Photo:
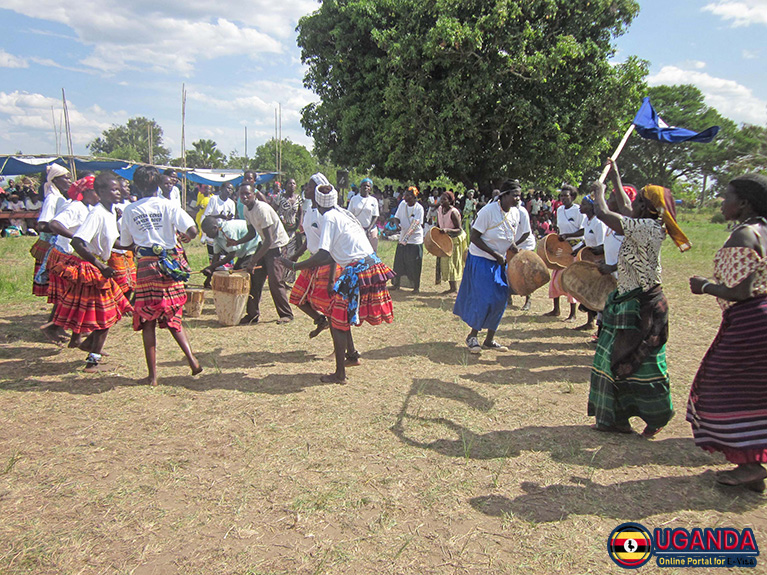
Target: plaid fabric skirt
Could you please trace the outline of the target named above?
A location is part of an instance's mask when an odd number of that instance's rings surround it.
[[[360,326],[364,322],[374,325],[393,322],[393,304],[387,288],[387,283],[394,275],[393,271],[383,263],[376,263],[358,274],[360,292],[358,314]],[[336,329],[346,331],[350,330],[349,301],[338,293],[334,293],[326,315],[330,318],[331,326]]]
[[[183,307],[187,299],[184,282],[175,280],[161,272],[158,262],[159,258],[152,256],[145,256],[138,259],[133,320],[133,328],[137,331],[141,330],[145,322],[156,320],[161,328],[180,330],[182,326],[182,317]]]
[[[588,401],[588,415],[595,416],[597,423],[603,425],[625,424],[631,416],[641,417],[650,427],[664,427],[673,415],[666,358],[665,334],[668,328],[666,301],[658,285],[656,294],[629,292],[618,297],[617,290],[610,295],[603,311],[602,326],[592,367],[590,391]],[[618,366],[627,366],[633,370],[630,375],[620,378],[614,376],[614,369]]]
[[[45,256],[48,250],[51,246],[49,242],[39,237],[29,250],[34,259],[34,271],[33,278],[37,276]],[[39,284],[33,281],[33,287],[32,291],[33,295],[40,297],[48,297],[48,284]]]
[[[300,306],[307,303],[318,312],[327,316],[331,301],[331,297],[328,294],[328,286],[331,268],[332,265],[336,265],[336,271],[335,278],[339,277],[343,268],[335,264],[332,264],[312,269],[302,270],[295,282],[291,291],[289,302],[293,305]]]
[[[121,253],[112,251],[108,264],[116,273],[114,278],[125,294],[135,289],[136,284],[136,266],[132,250]]]
[[[756,462],[767,463],[767,353],[767,297],[762,296],[739,302],[725,310],[718,334],[704,357],[693,382],[687,409],[687,419],[691,424],[696,445],[707,451],[721,451],[730,462],[737,464]]]
[[[93,331],[108,329],[120,320],[125,313],[133,310],[118,284],[111,278],[104,278],[98,268],[75,255],[62,254],[58,251],[59,255],[52,270],[58,279],[59,289],[53,322],[58,326],[77,334],[89,333]]]

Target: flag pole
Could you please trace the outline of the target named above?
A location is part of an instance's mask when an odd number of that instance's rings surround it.
[[[622,151],[629,137],[634,130],[635,124],[632,123],[627,130],[618,146],[610,158],[611,160],[615,161],[618,157]],[[610,170],[610,163],[604,167],[598,181],[603,184]]]

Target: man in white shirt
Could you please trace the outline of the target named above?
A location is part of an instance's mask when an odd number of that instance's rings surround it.
[[[392,290],[400,289],[400,276],[407,276],[413,286],[413,294],[419,293],[422,269],[424,232],[423,230],[424,214],[423,206],[416,201],[417,188],[411,186],[405,191],[403,200],[399,205],[393,220],[400,226],[400,238],[396,249],[393,267],[396,276],[392,281]]]
[[[564,240],[581,235],[586,222],[586,217],[580,211],[580,206],[574,202],[579,191],[572,185],[563,184],[560,194],[560,200],[562,204],[557,208],[556,221],[560,239]],[[556,317],[560,315],[560,296],[566,296],[570,304],[570,313],[565,322],[571,322],[575,320],[577,311],[577,304],[575,299],[561,289],[559,280],[562,270],[553,270],[549,288],[549,296],[553,301],[553,309],[544,315]]]
[[[248,235],[238,240],[229,240],[228,245],[233,246],[246,243],[258,235],[262,240],[261,245],[253,256],[247,269],[251,274],[251,281],[256,283],[251,292],[255,294],[256,306],[254,313],[246,317],[248,323],[257,323],[260,318],[259,306],[264,282],[268,276],[270,293],[279,316],[277,324],[285,324],[293,320],[293,314],[290,305],[287,285],[284,278],[285,268],[279,260],[281,248],[288,244],[289,238],[277,213],[268,203],[256,199],[254,186],[247,184],[242,184],[239,189],[240,200],[245,206],[244,215],[249,227]]]

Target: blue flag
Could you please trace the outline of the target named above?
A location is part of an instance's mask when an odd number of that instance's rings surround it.
[[[660,118],[652,106],[649,97],[645,97],[641,106],[633,121],[636,130],[643,138],[670,143],[693,142],[708,143],[712,141],[720,129],[719,126],[713,126],[699,133],[688,129],[669,126]]]

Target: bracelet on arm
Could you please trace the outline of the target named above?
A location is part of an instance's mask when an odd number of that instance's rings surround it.
[[[701,292],[704,294],[712,295],[707,293],[705,288],[712,284],[707,280],[702,284],[701,288]]]

